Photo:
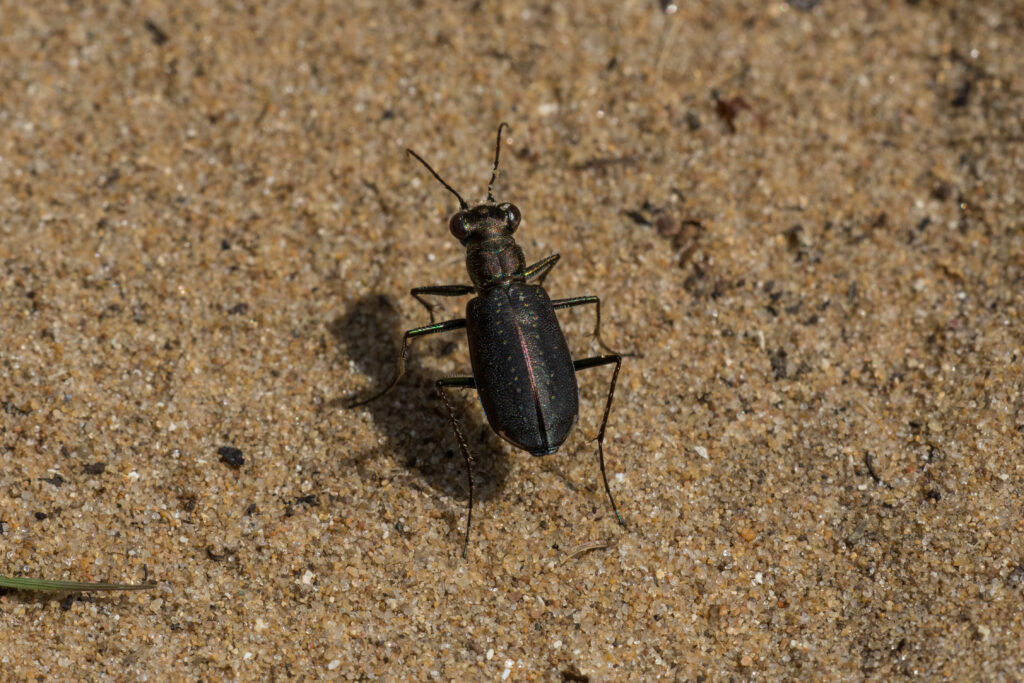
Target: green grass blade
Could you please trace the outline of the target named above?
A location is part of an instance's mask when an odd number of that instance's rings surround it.
[[[41,580],[28,578],[0,576],[0,588],[6,588],[31,591],[66,592],[104,591],[124,591],[147,590],[153,588],[157,585],[153,583],[131,584],[101,583]]]

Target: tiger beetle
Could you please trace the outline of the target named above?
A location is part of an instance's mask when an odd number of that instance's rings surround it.
[[[466,265],[472,284],[443,285],[412,288],[411,293],[427,310],[432,323],[406,331],[394,379],[385,389],[366,399],[353,401],[349,407],[363,405],[379,398],[395,387],[404,374],[410,342],[417,337],[466,329],[474,376],[437,379],[436,392],[445,406],[466,465],[469,496],[463,556],[467,554],[473,504],[472,455],[445,389],[476,389],[489,424],[499,436],[536,457],[556,453],[577,421],[579,398],[576,372],[590,368],[615,364],[596,441],[603,484],[617,521],[625,527],[609,487],[604,461],[603,442],[623,354],[612,351],[600,338],[600,300],[596,295],[551,300],[542,283],[561,256],[555,253],[528,267],[513,235],[522,220],[519,208],[508,202],[496,203],[492,190],[498,168],[502,132],[507,123],[499,124],[494,160],[486,201],[471,207],[426,161],[411,149],[406,150],[458,199],[460,208],[449,220],[450,233],[466,248]],[[555,310],[594,304],[597,320],[593,335],[607,354],[573,360]],[[434,322],[434,307],[424,296],[451,297],[476,293],[467,305],[465,318]]]

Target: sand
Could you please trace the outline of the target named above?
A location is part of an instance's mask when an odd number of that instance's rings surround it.
[[[0,574],[75,580],[160,582],[153,592],[74,597],[0,593],[2,678],[114,680],[526,680],[1024,678],[1024,521],[1024,296],[1024,6],[1012,0],[839,3],[476,2],[320,3],[19,3],[3,0],[0,15]],[[400,387],[367,407],[345,406],[390,381],[402,331],[428,322],[410,287],[467,282],[463,250],[446,229],[457,202],[403,151],[412,146],[471,202],[485,197],[497,126],[509,122],[496,196],[523,210],[518,240],[531,263],[557,251],[563,257],[545,283],[553,298],[599,294],[606,342],[644,355],[624,360],[605,443],[610,483],[627,525],[616,525],[602,487],[594,444],[611,370],[581,372],[580,424],[556,455],[536,459],[495,437],[471,391],[454,400],[475,456],[476,501],[468,558],[461,558],[467,491],[462,459],[432,382],[469,371],[464,334],[419,339]],[[596,355],[592,309],[559,311],[576,356]],[[465,299],[440,300],[439,318],[461,317]]]

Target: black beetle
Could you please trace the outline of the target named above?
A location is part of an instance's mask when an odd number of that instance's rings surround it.
[[[556,453],[577,421],[579,399],[576,372],[583,369],[615,364],[597,440],[600,466],[604,487],[619,524],[624,525],[608,485],[603,452],[603,442],[623,353],[612,352],[600,338],[600,299],[594,295],[551,300],[542,283],[561,256],[555,253],[529,267],[513,236],[521,221],[520,210],[510,202],[496,203],[492,191],[497,172],[504,123],[499,124],[494,162],[485,203],[471,207],[430,165],[411,149],[406,150],[458,199],[461,208],[449,220],[450,231],[466,249],[466,263],[472,285],[444,285],[413,288],[410,292],[430,313],[431,324],[406,331],[394,379],[385,389],[368,398],[350,403],[350,407],[363,405],[389,392],[403,376],[411,339],[431,334],[466,329],[474,376],[445,378],[436,381],[436,390],[446,408],[467,467],[469,498],[463,557],[467,551],[473,503],[472,457],[445,388],[476,388],[490,426],[503,438],[536,457]],[[608,354],[573,360],[554,310],[589,304],[596,305],[595,337]],[[434,323],[434,306],[422,296],[456,296],[476,294],[467,304],[466,317]]]

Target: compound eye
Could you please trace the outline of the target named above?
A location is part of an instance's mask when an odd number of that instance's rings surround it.
[[[521,214],[519,209],[513,204],[505,202],[499,205],[498,209],[504,212],[507,225],[510,233],[515,231],[519,225],[521,220]]]
[[[465,213],[461,211],[456,213],[450,218],[449,225],[450,230],[453,236],[461,242],[465,241],[468,237],[469,233],[469,229],[467,217]]]

